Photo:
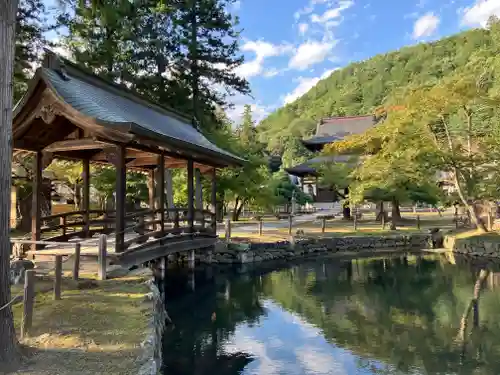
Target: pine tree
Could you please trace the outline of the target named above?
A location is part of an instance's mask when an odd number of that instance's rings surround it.
[[[189,87],[192,100],[192,113],[199,120],[203,120],[205,116],[212,117],[215,104],[225,108],[228,104],[227,97],[233,92],[244,94],[250,94],[249,83],[235,73],[235,69],[243,63],[243,56],[239,55],[238,39],[239,33],[236,29],[239,20],[227,11],[236,0],[183,0],[177,6],[175,14],[176,34],[179,39],[180,45],[176,58],[176,70],[179,80]]]
[[[58,26],[68,28],[68,36],[63,37],[63,46],[69,50],[76,63],[90,70],[95,74],[116,82],[128,84],[135,72],[131,72],[129,62],[132,56],[135,38],[135,23],[139,21],[136,16],[137,8],[135,3],[116,0],[95,4],[90,4],[84,1],[70,0],[65,3],[64,11],[58,17]]]
[[[14,102],[18,101],[27,89],[27,83],[31,77],[34,71],[34,66],[38,59],[43,45],[46,41],[43,35],[44,29],[44,18],[45,8],[42,0],[21,0],[19,6],[17,14],[16,25],[15,59],[14,68]]]

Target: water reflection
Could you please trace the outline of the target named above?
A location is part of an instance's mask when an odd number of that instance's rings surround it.
[[[407,255],[397,257],[369,258],[346,261],[326,259],[285,266],[278,270],[256,268],[242,275],[236,270],[202,269],[192,273],[168,272],[163,286],[168,297],[167,308],[174,323],[164,335],[164,372],[170,374],[389,374],[500,374],[500,320],[496,318],[500,310],[500,300],[498,292],[500,270],[497,265],[472,264],[461,258]]]

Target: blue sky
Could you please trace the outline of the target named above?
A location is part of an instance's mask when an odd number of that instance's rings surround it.
[[[237,122],[244,104],[252,104],[256,119],[260,120],[275,109],[298,98],[331,72],[352,62],[366,59],[374,55],[397,49],[403,46],[441,38],[469,28],[484,26],[490,15],[500,15],[500,0],[239,0],[232,11],[239,16],[242,30],[241,47],[246,59],[245,63],[237,72],[248,79],[251,85],[253,98],[235,96],[233,100],[235,107],[230,114]]]

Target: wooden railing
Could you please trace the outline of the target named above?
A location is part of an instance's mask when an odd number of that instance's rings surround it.
[[[170,208],[166,209],[141,209],[126,213],[124,234],[134,232],[139,235],[124,242],[125,249],[133,244],[146,242],[151,237],[158,238],[168,235],[177,235],[183,233],[216,233],[216,227],[215,214],[206,210],[195,210],[191,226],[188,208]],[[89,237],[96,233],[108,233],[113,232],[116,219],[115,211],[91,210],[87,212],[83,211],[69,212],[46,216],[41,218],[42,224],[40,231],[45,239],[65,241],[72,237]]]

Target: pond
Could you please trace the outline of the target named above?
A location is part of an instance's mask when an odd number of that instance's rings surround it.
[[[331,374],[335,375],[352,374],[467,374],[500,375],[500,268],[495,265],[472,264],[464,259],[441,254],[428,256],[405,254],[394,256],[345,260],[327,258],[304,261],[292,264],[263,265],[250,270],[211,268],[198,269],[193,273],[169,270],[163,284],[167,295],[167,307],[173,323],[165,333],[163,343],[163,372],[168,375],[201,374],[227,375],[238,374]]]

